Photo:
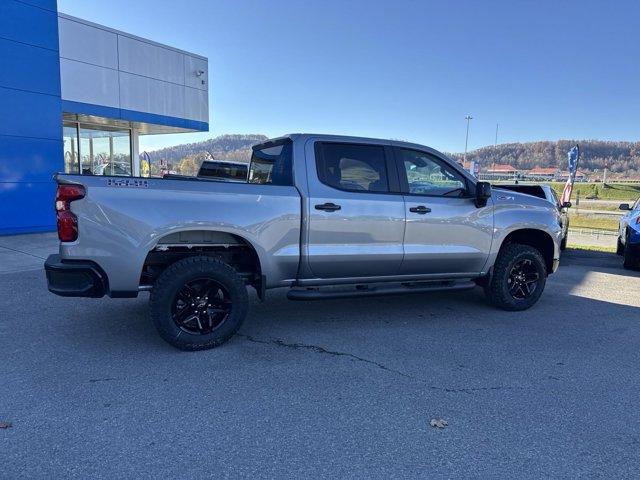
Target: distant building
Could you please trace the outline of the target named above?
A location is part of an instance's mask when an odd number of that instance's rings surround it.
[[[545,168],[541,167],[537,167],[523,173],[524,177],[529,180],[544,181],[566,181],[569,177],[569,171],[562,171],[558,168],[552,167]],[[586,181],[586,175],[582,172],[578,170],[576,173],[575,182],[581,182]]]
[[[520,173],[518,169],[510,165],[506,164],[491,164],[486,168],[482,170],[483,178],[488,179],[492,179],[496,180],[503,179],[513,179],[517,178]]]
[[[557,180],[560,174],[560,170],[554,167],[536,167],[532,169],[525,172],[525,176],[529,179],[534,180],[539,180],[552,181]]]

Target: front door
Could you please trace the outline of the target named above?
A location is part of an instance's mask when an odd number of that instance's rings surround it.
[[[306,208],[308,213],[307,250],[308,265],[314,276],[321,278],[339,278],[397,275],[403,258],[403,240],[405,220],[404,200],[399,192],[397,173],[390,148],[383,145],[330,142],[316,142],[308,146],[306,154],[309,191]]]
[[[400,270],[400,274],[410,274],[475,275],[481,271],[487,260],[491,246],[493,230],[493,208],[490,201],[485,207],[477,208],[472,193],[471,181],[445,160],[427,152],[402,148],[394,149],[399,172],[401,186],[405,193],[406,217],[406,225],[404,243],[404,258]]]

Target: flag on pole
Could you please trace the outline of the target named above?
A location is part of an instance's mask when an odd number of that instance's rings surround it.
[[[567,182],[565,185],[561,199],[561,205],[571,201],[570,200],[571,194],[577,171],[578,164],[579,158],[579,146],[575,145],[568,153],[568,170],[569,174]]]

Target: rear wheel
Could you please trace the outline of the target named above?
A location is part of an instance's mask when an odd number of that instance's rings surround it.
[[[158,278],[151,293],[150,304],[152,321],[161,337],[174,347],[184,350],[201,350],[215,347],[225,342],[235,334],[240,327],[248,311],[248,297],[246,287],[242,279],[234,269],[216,258],[204,256],[194,256],[179,261],[169,266]]]
[[[535,304],[540,297],[545,287],[547,273],[544,259],[538,250],[528,245],[510,244],[503,247],[498,255],[490,280],[485,288],[486,296],[492,304],[502,309],[512,311],[524,310]]]
[[[568,231],[563,238],[562,238],[560,246],[560,250],[563,251],[566,249],[568,240]]]

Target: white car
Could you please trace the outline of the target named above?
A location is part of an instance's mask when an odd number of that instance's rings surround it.
[[[542,198],[557,206],[560,216],[562,224],[562,233],[561,250],[565,249],[567,245],[569,222],[568,210],[571,206],[570,202],[561,205],[560,200],[552,187],[548,185],[526,184],[500,184],[498,185],[494,185],[495,188],[502,188]]]

